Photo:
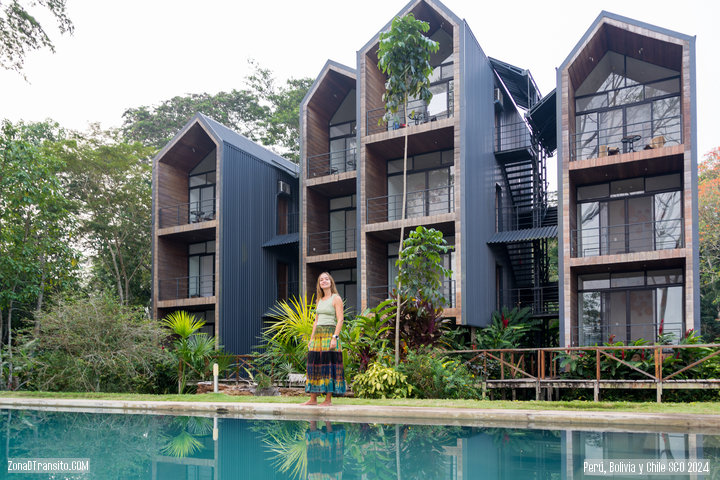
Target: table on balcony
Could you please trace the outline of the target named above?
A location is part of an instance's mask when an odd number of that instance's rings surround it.
[[[625,147],[624,150],[626,153],[629,152],[634,152],[634,143],[642,138],[641,135],[635,134],[633,135],[629,135],[622,138],[621,141]]]

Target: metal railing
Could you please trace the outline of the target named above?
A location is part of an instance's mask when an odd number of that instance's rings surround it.
[[[534,207],[530,206],[521,206],[503,207],[496,209],[497,221],[497,232],[520,230],[533,228],[541,226],[547,210],[547,205],[538,205]]]
[[[622,224],[605,227],[597,227],[571,230],[571,256],[576,257],[584,257],[638,252],[680,248],[684,247],[684,219],[661,220],[629,224]]]
[[[318,155],[314,155],[307,158],[307,178],[313,178],[328,175],[342,173],[350,171],[355,171],[357,167],[356,148],[354,147],[345,150],[323,153]]]
[[[454,185],[444,187],[408,192],[405,218],[411,218],[435,215],[454,212]],[[402,213],[402,194],[394,194],[367,199],[367,223],[376,223],[401,219]]]
[[[643,322],[610,324],[610,320],[606,319],[601,321],[571,327],[571,338],[572,346],[599,345],[606,343],[614,343],[620,341],[627,343],[642,339],[652,342],[657,342],[661,324],[657,322]],[[682,338],[684,325],[682,321],[669,321],[665,320],[662,324],[662,331],[664,335],[674,334],[676,341]]]
[[[282,214],[278,214],[277,216],[276,235],[283,235],[291,233],[295,233],[299,231],[299,212],[294,212],[292,213]]]
[[[368,306],[373,307],[390,298],[394,297],[395,291],[395,285],[384,285],[380,286],[371,286],[367,288],[368,296]],[[445,308],[454,308],[456,305],[456,289],[455,280],[451,279],[447,279],[442,282],[443,286],[443,295],[446,300]]]
[[[215,292],[215,274],[205,275],[182,277],[167,279],[159,279],[159,300],[170,300],[214,296]]]
[[[624,124],[606,128],[584,127],[581,132],[572,135],[571,142],[571,161],[610,156],[625,153],[656,149],[682,143],[682,116],[673,116],[641,122]]]
[[[559,293],[557,284],[551,285],[537,287],[528,287],[512,289],[508,290],[510,303],[511,306],[521,308],[530,307],[532,314],[536,315],[545,314],[553,314],[559,312]]]
[[[495,130],[495,152],[499,152],[513,150],[531,148],[532,143],[530,130],[525,122],[519,122],[503,125],[498,125]]]
[[[348,229],[309,233],[308,236],[308,248],[307,253],[309,256],[354,251],[356,248],[356,231],[353,227]]]
[[[159,227],[162,228],[203,222],[205,221],[214,220],[216,216],[215,198],[196,202],[192,202],[159,208]]]

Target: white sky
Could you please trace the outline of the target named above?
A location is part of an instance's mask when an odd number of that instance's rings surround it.
[[[213,0],[126,0],[122,1],[68,0],[69,15],[76,26],[74,36],[60,36],[53,31],[57,53],[33,52],[26,60],[27,82],[14,72],[0,70],[0,118],[32,121],[52,118],[65,127],[84,130],[90,122],[100,122],[103,127],[120,126],[122,112],[129,107],[154,104],[177,95],[242,88],[250,57],[272,70],[280,81],[290,77],[316,76],[328,58],[355,67],[357,51],[405,5],[406,1],[366,0],[351,3],[340,0],[267,0],[263,1]],[[718,24],[720,3],[715,0],[619,0],[525,1],[504,2],[445,0],[445,5],[468,22],[485,54],[531,71],[543,95],[555,88],[555,71],[601,11],[605,10],[697,37],[698,158],[720,143],[720,134],[717,130],[720,99],[711,86],[720,78],[720,28]]]

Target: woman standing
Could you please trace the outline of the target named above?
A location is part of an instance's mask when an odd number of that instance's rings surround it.
[[[332,394],[343,395],[346,390],[342,353],[339,341],[339,336],[343,322],[343,301],[339,295],[334,281],[329,273],[323,272],[318,278],[316,286],[317,296],[316,315],[308,348],[306,392],[310,393],[310,399],[302,405],[317,405],[317,396],[325,393],[325,399],[321,405],[332,405]]]

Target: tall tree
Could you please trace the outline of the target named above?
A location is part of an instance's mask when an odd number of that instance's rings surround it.
[[[22,320],[32,320],[34,312],[41,310],[46,293],[65,288],[75,280],[79,254],[71,246],[75,224],[74,205],[65,194],[62,181],[63,161],[53,154],[52,146],[62,135],[57,125],[48,123],[14,124],[4,120],[0,130],[0,344],[12,345],[14,325]],[[11,364],[8,384],[12,384],[12,349],[9,350]]]
[[[429,103],[432,97],[429,78],[433,71],[430,61],[430,54],[438,51],[440,45],[424,35],[429,29],[429,23],[416,19],[412,13],[402,17],[394,17],[389,31],[381,33],[378,54],[378,67],[387,77],[383,99],[385,103],[385,114],[383,118],[387,123],[396,117],[401,106],[403,116],[408,115],[408,100],[412,98]],[[399,255],[402,256],[407,199],[406,195],[407,173],[408,130],[404,128],[404,149],[402,203]],[[395,365],[399,365],[399,344],[401,304],[401,274],[397,284],[397,302],[395,348]]]
[[[310,78],[289,79],[282,86],[277,86],[272,72],[251,60],[252,71],[245,79],[246,88],[228,92],[192,94],[174,97],[154,107],[144,106],[125,110],[122,131],[126,141],[137,141],[156,148],[163,147],[194,114],[200,112],[237,131],[254,141],[260,142],[294,162],[299,162],[299,105],[312,83]]]
[[[155,148],[143,146],[139,143],[123,143],[116,132],[103,132],[96,128],[82,136],[77,134],[71,139],[57,145],[57,155],[64,157],[68,174],[66,178],[68,195],[78,202],[81,221],[79,232],[92,262],[92,276],[95,285],[101,285],[114,291],[122,305],[147,305],[150,297],[151,207],[151,170],[150,159]]]
[[[16,0],[11,0],[7,2],[0,2],[0,67],[18,72],[22,71],[26,55],[31,51],[43,48],[48,48],[54,52],[54,45],[44,28],[29,7],[43,7],[54,19],[61,34],[72,33],[74,28],[66,12],[66,0],[30,0],[23,2]],[[29,5],[24,7],[23,3]]]
[[[707,340],[713,340],[720,335],[720,146],[709,152],[699,167],[699,186],[698,190],[699,204],[700,269],[701,309],[701,316],[703,333]]]

